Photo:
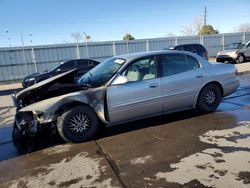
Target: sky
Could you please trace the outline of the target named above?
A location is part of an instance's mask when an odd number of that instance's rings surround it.
[[[56,44],[70,42],[74,41],[70,33],[79,32],[83,35],[84,32],[91,36],[91,41],[108,41],[121,40],[125,33],[129,33],[137,39],[165,37],[170,33],[179,36],[184,35],[181,31],[184,26],[190,24],[195,17],[203,17],[204,13],[204,7],[207,6],[207,24],[211,25],[221,33],[226,33],[233,32],[235,28],[241,24],[250,22],[250,0],[149,0],[0,0],[0,47],[21,46],[21,31],[23,36],[24,45],[33,45]]]

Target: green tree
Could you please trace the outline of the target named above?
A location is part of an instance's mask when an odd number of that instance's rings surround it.
[[[132,35],[127,33],[127,34],[123,36],[123,40],[135,40],[135,39]]]
[[[218,34],[219,33],[217,29],[216,31],[213,27],[214,26],[208,25],[204,25],[206,26],[202,26],[199,32],[199,35],[203,35]]]

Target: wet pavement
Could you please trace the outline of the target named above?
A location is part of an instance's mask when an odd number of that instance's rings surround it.
[[[23,144],[18,147],[14,145],[11,139],[11,127],[15,109],[9,105],[0,108],[0,187],[127,187],[228,187],[250,187],[250,75],[240,75],[241,84],[237,92],[225,98],[215,113],[200,115],[195,110],[191,110],[143,120],[104,129],[91,141],[79,144],[66,144],[59,137],[45,134],[38,138]],[[5,95],[0,95],[0,102],[2,102],[2,96],[9,97]]]

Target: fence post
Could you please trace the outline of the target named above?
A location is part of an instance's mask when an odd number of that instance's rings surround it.
[[[129,49],[128,40],[126,40],[126,47],[127,53],[129,53]]]
[[[175,41],[175,46],[179,45],[178,44],[178,38],[176,36]]]
[[[88,45],[87,39],[85,43],[86,52],[87,60],[89,58]]]
[[[243,33],[242,40],[242,41],[246,41],[246,33]]]
[[[76,42],[76,59],[80,59],[80,53],[79,46],[78,42]]]
[[[116,47],[115,42],[113,42],[112,47],[113,52],[113,56],[116,56]]]
[[[149,42],[150,41],[146,40],[146,52],[150,51],[149,50]]]
[[[200,44],[204,45],[204,36],[202,35],[200,35]]]
[[[225,47],[225,38],[224,34],[222,35],[221,44],[223,48],[224,51]]]
[[[31,51],[31,57],[33,62],[35,66],[35,68],[36,74],[38,72],[36,58],[34,49],[32,46]]]

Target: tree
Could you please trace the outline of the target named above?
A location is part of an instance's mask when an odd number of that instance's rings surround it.
[[[208,25],[204,25],[199,32],[199,35],[203,35],[218,34],[219,33],[217,29],[216,31],[213,27],[214,26]]]
[[[237,32],[250,32],[250,23],[244,23],[246,24],[242,24],[238,26],[238,28],[233,29]]]
[[[127,33],[127,34],[123,36],[123,40],[135,40],[135,39],[132,35]]]
[[[188,36],[191,36],[198,35],[198,34],[200,31],[202,27],[203,23],[203,21],[202,17],[195,17],[192,22],[191,24],[187,25],[182,28],[181,32]]]

